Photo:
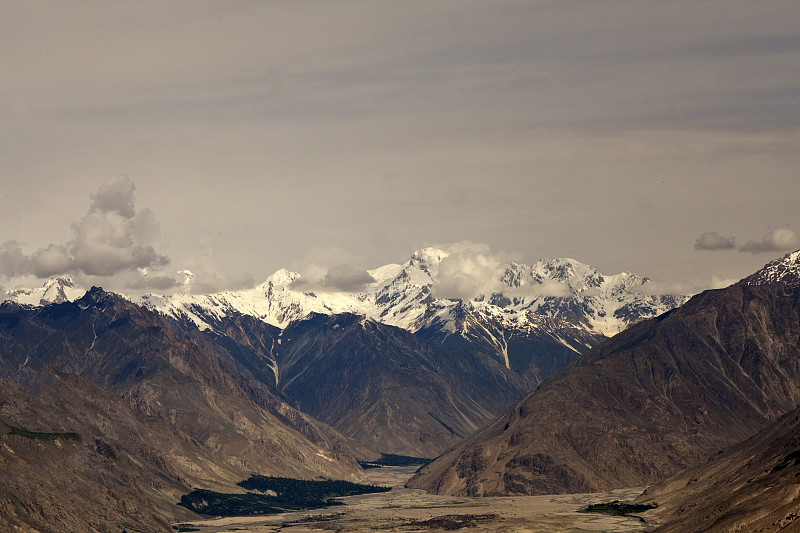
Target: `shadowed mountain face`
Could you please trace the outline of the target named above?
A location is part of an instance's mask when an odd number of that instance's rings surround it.
[[[657,503],[658,507],[645,515],[649,523],[662,524],[655,531],[661,533],[692,531],[723,532],[732,531],[756,531],[766,533],[800,530],[800,514],[797,509],[797,499],[800,494],[798,479],[800,475],[800,410],[794,410],[756,435],[716,456],[706,464],[689,470],[649,488],[636,503]]]
[[[185,513],[174,505],[182,494],[195,487],[229,491],[252,472],[291,477],[357,479],[361,471],[351,456],[324,448],[324,425],[307,424],[303,416],[281,402],[265,388],[259,389],[226,348],[199,333],[183,330],[174,323],[102,290],[95,288],[79,300],[36,309],[6,303],[0,309],[0,373],[3,379],[0,394],[0,460],[7,467],[0,470],[0,508],[7,522],[51,530],[56,524],[71,531],[133,526],[149,531],[168,530],[163,525]],[[78,492],[75,508],[64,506],[63,494]],[[292,428],[306,425],[304,433],[319,437],[316,445]],[[77,438],[42,438],[51,433],[77,433]]]
[[[743,439],[800,404],[800,286],[784,282],[765,285],[741,283],[726,289],[702,293],[680,308],[630,328],[592,350],[565,371],[552,378],[484,430],[422,470],[408,485],[442,493],[481,495],[508,493],[526,494],[591,491],[651,483],[700,462],[720,450]]]
[[[6,531],[170,531],[170,521],[191,518],[189,513],[173,504],[196,482],[208,483],[199,468],[219,477],[235,476],[235,470],[221,465],[219,473],[214,470],[215,456],[165,421],[138,415],[120,398],[101,387],[78,376],[49,369],[38,374],[35,393],[10,380],[0,378],[0,529]],[[177,461],[181,456],[191,460],[199,471],[190,471]]]
[[[194,339],[199,328],[208,342],[226,351],[225,364],[234,367],[240,387],[262,407],[316,443],[367,458],[377,452],[436,456],[478,429],[506,407],[609,335],[684,302],[684,296],[654,295],[649,280],[627,273],[609,276],[572,259],[543,260],[531,265],[512,263],[492,274],[492,291],[464,301],[436,296],[440,266],[452,264],[447,252],[430,248],[415,252],[406,264],[384,266],[369,272],[373,280],[357,292],[326,291],[310,292],[297,273],[280,270],[254,289],[207,295],[146,295],[132,300],[179,322]],[[38,289],[17,289],[5,294],[21,303],[34,304],[75,299],[77,291],[70,279],[53,279]],[[322,420],[285,409],[284,400]],[[356,316],[369,317],[367,329],[353,326]],[[283,335],[277,326],[303,333]],[[329,424],[353,439],[342,438]],[[316,315],[333,317],[327,321]]]
[[[505,332],[499,329],[470,341],[460,335],[429,339],[420,331],[416,334],[363,317],[349,314],[331,315],[312,314],[307,319],[293,322],[284,331],[246,315],[225,316],[212,321],[206,335],[225,347],[232,356],[252,395],[274,394],[308,415],[305,422],[326,427],[332,426],[350,440],[325,440],[326,447],[345,450],[363,459],[376,452],[433,457],[443,452],[473,433],[532,387],[542,373],[551,373],[574,359],[578,353],[561,342],[536,330],[525,335],[518,331]],[[509,369],[496,356],[497,337],[504,337],[504,347],[513,363]],[[304,430],[303,424],[290,423],[316,443],[318,439]],[[528,368],[526,376],[516,372],[517,367]]]
[[[420,456],[435,456],[474,432],[527,390],[526,383],[488,354],[456,352],[436,343],[426,341],[405,330],[353,315],[314,315],[307,320],[294,323],[285,329],[281,337],[278,390],[288,402],[369,448],[381,452]]]

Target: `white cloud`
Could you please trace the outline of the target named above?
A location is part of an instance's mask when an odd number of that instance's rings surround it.
[[[11,240],[0,244],[0,276],[8,277],[12,277],[24,274],[29,270],[30,259],[25,255],[19,242]]]
[[[438,281],[433,288],[433,292],[436,297],[449,298],[468,299],[497,292],[502,292],[502,286],[499,280],[503,271],[504,261],[485,244],[464,241],[443,247],[450,254],[439,263]]]
[[[718,289],[725,288],[739,281],[738,279],[729,278],[721,277],[716,275],[712,275],[710,286],[709,288],[714,289]]]
[[[50,244],[47,248],[36,251],[30,258],[30,273],[38,277],[43,278],[65,273],[72,270],[73,260],[66,246],[60,245]]]
[[[139,269],[159,269],[169,263],[169,258],[156,252],[151,243],[159,228],[153,212],[147,209],[137,213],[135,207],[135,186],[131,178],[125,177],[105,182],[95,194],[91,195],[92,201],[87,214],[72,226],[73,238],[63,244],[51,244],[26,257],[19,244],[13,241],[4,244],[0,253],[0,273],[9,277],[30,274],[41,278],[65,274],[107,277]],[[157,285],[167,286],[166,280],[160,280]]]

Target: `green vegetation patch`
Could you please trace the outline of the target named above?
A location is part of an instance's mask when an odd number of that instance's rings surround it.
[[[331,513],[333,514],[317,515],[313,515],[305,517],[292,521],[282,523],[283,526],[293,525],[310,524],[308,523],[328,522],[333,521],[341,518],[345,516],[345,513]]]
[[[254,475],[237,484],[251,492],[243,494],[228,494],[199,489],[181,497],[179,504],[197,513],[216,516],[246,516],[283,513],[293,511],[323,508],[342,504],[332,498],[370,493],[387,492],[390,488],[334,480],[312,481],[287,478]]]
[[[358,463],[363,469],[378,468],[386,466],[424,466],[431,462],[433,459],[382,453],[380,458],[375,461],[359,461]]]
[[[45,440],[53,441],[60,438],[63,439],[76,441],[80,441],[80,436],[74,432],[37,432],[26,430],[27,429],[12,426],[4,422],[1,423],[11,430],[6,434],[18,435],[28,439]]]
[[[657,504],[633,504],[627,503],[617,500],[616,501],[590,505],[578,512],[587,513],[598,513],[619,516],[624,516],[636,513],[640,513],[657,507]]]
[[[253,475],[248,479],[236,484],[250,491],[256,490],[264,493],[271,491],[277,494],[277,498],[290,498],[297,501],[315,501],[324,500],[328,498],[357,495],[371,493],[388,492],[391,488],[372,485],[367,485],[338,480],[328,480],[316,481],[279,477]]]

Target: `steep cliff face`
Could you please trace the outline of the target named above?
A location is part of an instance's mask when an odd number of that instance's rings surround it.
[[[483,495],[513,493],[580,492],[651,483],[702,461],[721,449],[743,439],[800,404],[800,287],[783,282],[767,284],[741,283],[726,289],[702,293],[680,308],[630,328],[592,350],[565,371],[552,378],[477,435],[425,468],[409,482],[411,486],[442,493]]]
[[[184,512],[174,505],[181,494],[195,487],[228,490],[252,472],[293,477],[356,479],[362,474],[352,456],[313,443],[282,420],[301,416],[265,390],[248,389],[248,376],[238,370],[234,356],[222,345],[196,331],[189,331],[117,296],[94,289],[77,301],[32,308],[7,303],[0,307],[0,373],[5,380],[0,415],[4,423],[3,460],[13,466],[3,472],[8,482],[2,506],[14,520],[33,526],[75,522],[75,530],[99,529],[101,524],[132,524],[144,530],[155,530]],[[76,433],[77,439],[62,437],[51,440],[13,434],[12,427],[40,433]],[[66,508],[63,503],[64,490],[79,490],[86,507]],[[110,506],[108,498],[134,502],[129,506]]]

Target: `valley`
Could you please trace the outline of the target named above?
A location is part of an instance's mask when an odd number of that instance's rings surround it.
[[[800,533],[800,1],[694,0],[651,1],[437,0],[430,2],[191,0],[36,2],[3,1],[0,29],[0,533],[349,533],[476,531],[490,533]]]
[[[394,532],[463,530],[468,531],[503,531],[551,533],[578,533],[585,532],[632,533],[649,531],[648,526],[638,518],[579,513],[588,505],[608,501],[633,499],[642,492],[642,488],[621,489],[606,493],[478,498],[440,496],[402,487],[413,473],[416,467],[386,467],[367,471],[364,482],[392,487],[391,492],[340,498],[344,505],[323,510],[289,513],[267,517],[238,517],[181,522],[187,531],[193,528],[201,533],[224,533],[238,531],[253,533],[307,533],[323,531],[343,531],[361,533],[380,531]]]
[[[767,532],[795,522],[792,479],[797,467],[796,415],[785,415],[800,407],[800,251],[776,260],[729,288],[706,291],[652,319],[642,316],[608,340],[591,327],[592,301],[575,295],[541,302],[521,314],[503,311],[503,295],[492,297],[495,303],[457,302],[449,323],[430,310],[450,305],[428,297],[424,286],[407,285],[402,294],[417,294],[418,316],[438,316],[417,329],[385,323],[362,313],[308,311],[284,324],[271,324],[267,317],[193,304],[192,316],[161,312],[95,286],[75,300],[51,282],[44,287],[60,301],[35,305],[6,300],[0,307],[0,482],[0,524],[27,532],[51,531],[55,524],[78,531],[165,531],[172,527],[210,531],[412,530],[557,531],[681,531],[680,515],[691,518],[696,499],[709,505],[720,523],[748,524],[757,518]],[[393,487],[391,491],[371,495],[344,482],[342,504],[326,508],[325,489],[316,496],[294,492],[336,484],[329,479]],[[655,507],[636,517],[579,513],[585,506],[619,500]],[[550,274],[571,289],[600,282],[568,260]],[[263,494],[242,491],[246,479],[290,478]],[[189,509],[217,514],[255,513],[261,516],[201,519]],[[60,504],[63,491],[74,492],[78,514]],[[738,500],[720,498],[713,488],[729,483]],[[768,494],[775,503],[765,510],[757,503],[757,494]],[[746,518],[734,518],[743,501],[750,501]],[[264,512],[316,508],[268,516]],[[754,493],[740,490],[754,480]]]

